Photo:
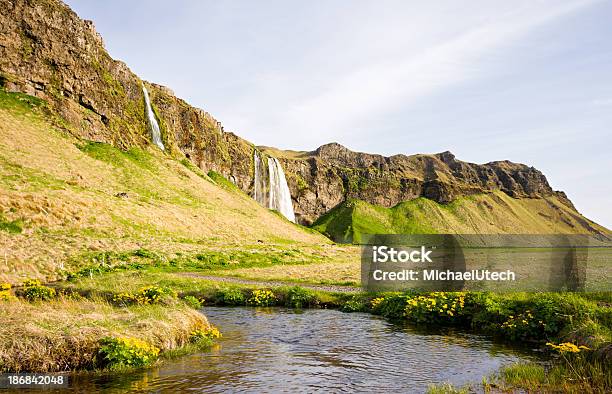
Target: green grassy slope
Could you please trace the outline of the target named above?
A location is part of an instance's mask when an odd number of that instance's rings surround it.
[[[92,253],[130,251],[146,248],[167,255],[171,253],[197,253],[204,249],[283,249],[296,245],[307,251],[329,246],[330,242],[320,234],[287,221],[261,206],[216,172],[206,174],[180,157],[173,157],[154,148],[122,151],[107,144],[78,139],[58,127],[57,119],[43,101],[21,94],[8,93],[0,89],[0,257],[0,281],[18,283],[25,277],[37,277],[44,280],[56,279],[62,272],[77,269],[84,256]]]
[[[391,208],[376,206],[360,200],[352,200],[342,203],[315,222],[313,228],[328,236],[337,242],[348,243],[360,243],[364,234],[388,233],[392,234],[411,233],[517,234],[533,233],[538,234],[567,233],[599,233],[610,234],[608,230],[594,223],[560,202],[556,197],[552,196],[545,199],[514,199],[502,192],[495,192],[488,194],[483,194],[461,197],[449,204],[441,204],[425,198],[419,198],[401,203]]]

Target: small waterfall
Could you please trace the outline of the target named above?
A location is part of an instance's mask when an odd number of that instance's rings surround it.
[[[161,137],[161,133],[159,125],[156,119],[151,105],[149,96],[146,88],[143,83],[142,86],[145,100],[147,116],[151,129],[152,140],[154,144],[158,146],[162,151],[165,150]]]
[[[261,205],[278,211],[289,220],[295,222],[295,217],[290,193],[284,172],[280,163],[275,157],[265,158],[256,149],[254,152],[254,199]],[[268,193],[266,195],[266,189],[268,189]]]

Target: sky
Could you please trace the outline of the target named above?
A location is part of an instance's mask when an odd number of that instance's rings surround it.
[[[134,0],[130,1],[66,0],[81,18],[93,20],[111,56],[124,62],[143,79],[164,85],[191,104],[209,112],[229,130],[256,144],[308,151],[328,142],[338,142],[354,150],[388,155],[443,152],[449,149],[460,160],[477,163],[508,159],[541,169],[555,190],[564,190],[582,214],[612,229],[612,174],[612,1],[582,0],[447,1],[271,0],[251,1],[221,0]]]

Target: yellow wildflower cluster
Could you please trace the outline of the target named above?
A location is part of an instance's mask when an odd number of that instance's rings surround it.
[[[222,336],[219,330],[211,325],[206,327],[194,330],[190,334],[190,342],[197,342],[204,338],[209,339],[217,339]]]
[[[142,340],[136,338],[124,337],[120,337],[116,339],[118,343],[123,345],[128,348],[129,348],[128,352],[134,354],[139,352],[144,353],[155,356],[159,355],[160,349]]]
[[[50,300],[56,296],[56,290],[47,286],[43,286],[40,280],[36,279],[26,279],[23,283],[24,289],[18,293],[25,298],[31,301]]]
[[[137,294],[138,295],[142,298],[144,298],[149,302],[144,302],[147,303],[155,303],[160,300],[160,298],[165,294],[164,289],[161,288],[156,286],[151,286],[147,287],[141,288]]]
[[[117,303],[124,304],[148,304],[149,300],[145,297],[138,294],[135,294],[126,292],[124,293],[120,293],[113,296],[113,301]]]
[[[41,286],[42,284],[40,280],[36,279],[27,279],[23,282],[23,286],[26,287],[28,287]]]
[[[462,311],[465,305],[465,293],[461,292],[433,292],[425,295],[416,296],[408,299],[405,309],[406,317],[420,322],[431,321],[436,317],[453,317]]]
[[[515,316],[511,314],[508,318],[507,321],[502,324],[502,328],[511,330],[525,328],[534,325],[535,321],[534,322],[534,317],[530,310],[526,310],[526,311]],[[544,325],[543,321],[539,320],[536,325]]]
[[[11,288],[11,284],[7,283],[0,283],[0,301],[9,301],[15,299],[15,297],[11,294],[10,290]]]
[[[101,340],[101,345],[100,352],[104,357],[106,364],[112,368],[123,366],[137,367],[141,366],[145,366],[156,360],[160,352],[160,349],[140,339],[127,337],[106,337]]]
[[[263,306],[268,306],[272,305],[276,302],[276,298],[273,292],[269,290],[261,290],[257,289],[252,291],[251,297],[247,301],[248,305]]]
[[[545,344],[560,353],[578,353],[582,351],[583,350],[592,350],[584,345],[578,346],[572,343],[568,342],[558,344],[558,345],[549,342]]]
[[[382,297],[377,297],[379,298],[375,298],[370,301],[371,307],[373,309],[375,309],[379,307],[384,300],[384,298]]]

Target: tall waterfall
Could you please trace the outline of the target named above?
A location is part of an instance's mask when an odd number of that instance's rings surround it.
[[[288,219],[295,222],[295,217],[291,197],[283,169],[280,163],[276,158],[272,157],[268,162],[270,183],[269,206],[272,209],[276,209]]]
[[[273,157],[267,158],[261,155],[256,149],[254,152],[254,165],[255,169],[254,180],[254,199],[263,206],[277,210],[288,219],[295,222],[295,217],[291,197],[283,169],[279,161]]]
[[[151,105],[150,100],[147,90],[143,83],[142,86],[145,100],[147,116],[151,129],[152,139],[153,143],[157,145],[162,151],[165,150],[161,137],[161,133],[159,125],[156,119]]]

